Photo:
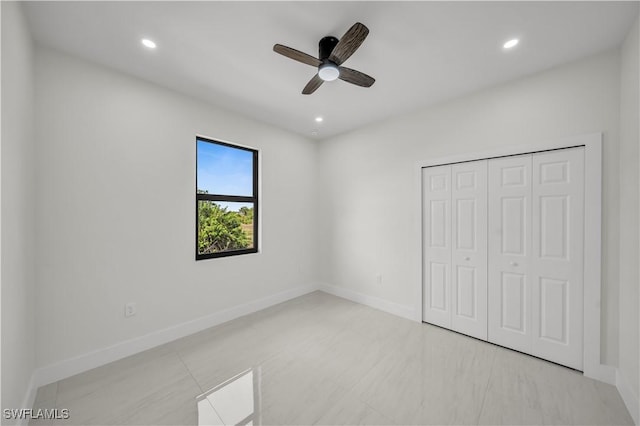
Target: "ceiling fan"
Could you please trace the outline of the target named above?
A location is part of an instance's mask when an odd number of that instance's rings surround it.
[[[340,40],[332,36],[326,36],[319,41],[319,59],[295,49],[279,44],[274,44],[273,51],[292,59],[319,68],[316,74],[307,84],[301,93],[307,95],[313,93],[325,81],[331,81],[338,79],[363,87],[369,87],[374,83],[375,79],[361,72],[341,66],[360,46],[368,35],[369,31],[365,25],[357,22],[346,32]]]

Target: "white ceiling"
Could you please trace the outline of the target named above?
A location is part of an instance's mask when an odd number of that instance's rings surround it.
[[[41,44],[51,46],[199,98],[221,107],[312,138],[321,139],[503,82],[524,76],[616,46],[621,42],[638,14],[638,2],[328,2],[27,2],[24,6],[35,39]],[[317,57],[318,41],[327,34],[339,37],[358,20],[371,29],[368,38],[345,65],[370,75],[377,80],[371,88],[362,88],[340,81],[326,83],[310,96],[301,95],[301,90],[317,70],[272,52],[273,43],[281,43]],[[154,52],[144,49],[139,42],[142,37],[152,38],[159,46]],[[515,36],[522,42],[514,49],[505,53],[501,44]],[[325,121],[318,125],[313,119],[320,114]]]

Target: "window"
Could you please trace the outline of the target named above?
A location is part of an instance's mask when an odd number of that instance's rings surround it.
[[[196,179],[196,260],[257,252],[258,242],[258,168],[258,151],[208,139],[197,137],[196,162],[197,166]]]

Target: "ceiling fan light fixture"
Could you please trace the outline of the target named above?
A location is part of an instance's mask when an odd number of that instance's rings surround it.
[[[327,81],[332,81],[336,80],[339,76],[340,72],[338,68],[335,64],[330,63],[326,63],[319,67],[318,75],[322,80]]]

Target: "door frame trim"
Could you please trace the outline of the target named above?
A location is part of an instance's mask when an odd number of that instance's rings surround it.
[[[423,296],[423,277],[424,263],[422,233],[422,169],[428,167],[545,151],[584,146],[585,188],[584,244],[583,353],[583,372],[585,376],[611,384],[615,384],[615,368],[601,363],[601,299],[602,249],[602,133],[592,133],[543,142],[510,146],[490,150],[439,157],[416,162],[415,177],[417,196],[417,232],[416,245],[420,258],[417,262],[420,266],[418,287],[415,309],[418,321],[422,322]]]

